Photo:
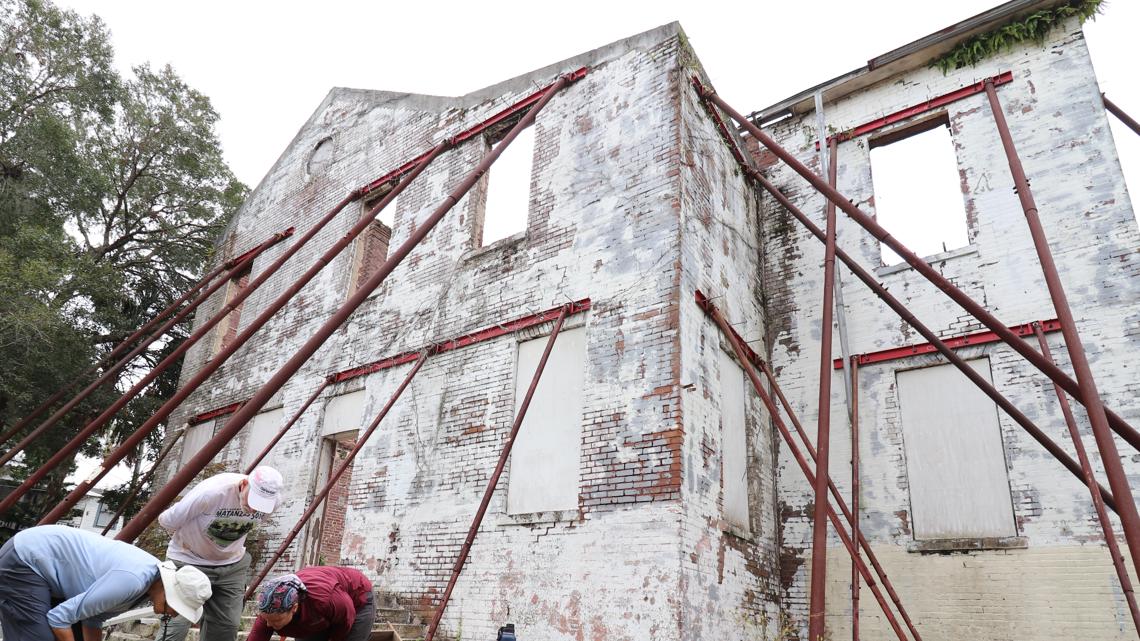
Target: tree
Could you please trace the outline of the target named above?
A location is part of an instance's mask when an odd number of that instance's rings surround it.
[[[88,367],[171,302],[195,281],[210,257],[212,242],[248,192],[225,164],[214,129],[218,116],[206,97],[186,85],[171,68],[135,67],[129,78],[114,72],[109,32],[98,17],[85,18],[41,0],[0,0],[0,92],[6,104],[0,102],[0,351],[0,425],[11,425]],[[111,385],[91,397],[24,453],[23,466],[9,466],[3,473],[17,478],[36,468],[146,368],[158,362],[186,333],[182,326],[167,340],[153,344]],[[168,371],[120,414],[99,441],[87,445],[88,455],[132,430],[175,390],[178,371]],[[67,469],[51,477],[45,501],[59,496]],[[150,451],[162,436],[153,436]]]

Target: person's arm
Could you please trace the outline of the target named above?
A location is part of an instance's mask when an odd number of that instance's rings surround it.
[[[103,615],[115,607],[132,602],[145,592],[148,584],[132,573],[122,570],[112,570],[98,579],[85,591],[59,604],[47,613],[47,621],[59,641],[74,641],[69,627],[77,622],[84,621],[84,628],[95,628],[86,621],[100,622],[105,618]],[[60,637],[63,628],[67,628],[67,640]]]
[[[215,489],[204,481],[189,492],[186,496],[169,507],[159,515],[158,520],[161,527],[172,532],[180,528],[194,517],[217,510],[225,495],[224,489]]]
[[[257,617],[248,636],[247,641],[269,641],[272,635],[272,631],[262,618]]]
[[[356,616],[355,606],[350,596],[342,589],[336,589],[330,596],[330,601],[327,605],[328,619],[331,623],[329,632],[328,641],[344,641],[352,627]]]

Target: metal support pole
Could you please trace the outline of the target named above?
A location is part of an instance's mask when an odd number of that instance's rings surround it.
[[[246,468],[243,473],[248,475],[260,464],[273,448],[283,437],[299,419],[310,406],[331,383],[330,379],[326,378],[306,401],[302,405],[298,410],[285,424],[249,465]]]
[[[819,383],[817,410],[817,444],[816,473],[814,491],[812,549],[808,636],[809,641],[821,641],[825,637],[827,548],[827,514],[829,507],[827,497],[829,480],[830,424],[832,364],[833,314],[836,238],[836,215],[834,206],[826,208],[825,252],[823,264],[824,279],[822,296]]]
[[[833,140],[831,145],[827,145],[826,125],[823,106],[822,91],[816,91],[814,98],[816,114],[817,140],[822,175],[827,174],[830,186],[836,187],[837,182],[837,141]],[[840,353],[845,363],[851,356],[849,346],[842,281],[839,267],[836,264],[834,278],[834,304],[836,327],[840,343]],[[849,371],[844,368],[843,373],[846,407],[849,420],[853,420],[853,388],[852,377]],[[827,200],[825,208],[830,209],[830,215],[834,216],[834,204]]]
[[[233,414],[219,433],[177,473],[168,481],[164,488],[151,499],[117,536],[118,540],[133,541],[171,500],[176,497],[228,442],[303,365],[427,235],[459,200],[482,176],[522,129],[532,124],[537,114],[559,90],[582,75],[576,74],[562,77],[548,88],[541,98],[519,122],[449,194],[444,201],[385,262],[317,331],[241,408]],[[401,188],[430,162],[434,155],[424,159],[411,174],[398,185],[374,208],[375,212],[392,200]],[[436,154],[442,151],[442,145],[435,150]]]
[[[1006,343],[1042,372],[1076,398],[1081,399],[1079,383],[1042,357],[1040,353],[1019,338],[1003,323],[891,235],[870,216],[863,212],[804,165],[790,153],[710,90],[702,85],[698,79],[693,78],[694,87],[702,98],[721,108],[775,155],[806,180],[858,224],[899,255],[912,267],[960,306],[995,333]],[[1117,415],[1105,409],[1112,430],[1140,451],[1140,433]]]
[[[697,304],[709,315],[732,346],[737,359],[747,375],[794,458],[810,484],[815,486],[815,475],[803,454],[795,443],[774,402],[763,386],[755,371],[754,363],[748,358],[741,342],[717,307],[697,291]],[[866,565],[855,552],[855,545],[841,521],[825,496],[828,506],[829,517],[840,539],[880,606],[885,617],[900,641],[906,641],[907,637]],[[911,631],[917,641],[922,641],[912,626]],[[841,496],[836,501],[845,510]]]
[[[431,352],[423,351],[415,362],[401,383],[381,410],[358,438],[355,445],[332,474],[320,491],[315,494],[306,510],[253,580],[249,584],[244,597],[247,601],[253,595],[257,588],[316,511],[322,504],[341,477],[351,466],[356,456],[364,446],[427,360]]]
[[[223,271],[232,269],[233,265],[226,263],[216,267],[204,276],[173,303],[121,342],[92,366],[69,382],[26,416],[21,419],[11,428],[0,436],[0,446],[6,443],[33,420],[61,399],[81,381],[112,361],[143,335],[148,332],[182,305]]]
[[[1106,413],[1069,304],[1040,219],[1032,191],[1016,150],[1001,106],[991,80],[987,80],[984,86],[1014,182],[1016,191],[1026,219],[1064,339],[1065,344],[1079,387],[1077,396],[1085,407],[1111,490],[1117,499],[1117,511],[1136,571],[1140,574],[1140,517],[1122,461],[1109,425]]]
[[[1055,457],[1075,476],[1083,483],[1084,475],[1078,463],[1069,456],[1065,450],[1052,440],[1023,413],[999,392],[991,383],[981,376],[932,331],[917,319],[904,304],[887,291],[875,278],[841,249],[837,249],[837,258],[860,280],[905,322],[912,327],[1012,418],[1033,438]],[[820,240],[824,240],[824,233],[776,187],[757,172],[750,175],[807,229]],[[1116,510],[1113,495],[1105,487],[1099,487],[1106,504]]]
[[[1140,123],[1131,117],[1110,100],[1102,92],[1102,99],[1105,107],[1110,112],[1135,133],[1140,135]]]
[[[64,501],[43,519],[41,523],[54,523],[82,498],[109,470],[163,421],[258,331],[308,283],[367,227],[383,207],[387,204],[438,155],[445,142],[389,192],[372,210],[362,217],[345,235],[341,237],[303,274],[294,281],[236,336],[234,340],[227,344],[130,436],[118,448],[107,455],[103,464],[92,477],[77,485]],[[223,317],[238,306],[277,269],[300,248],[300,244],[310,239],[346,206],[356,198],[356,191],[344,198],[309,231],[226,305],[221,312],[197,330],[195,334],[206,332]],[[113,406],[98,419],[107,420],[117,407]],[[177,350],[172,356],[182,356]]]
[[[1137,606],[1134,590],[1109,518],[1099,492],[1094,470],[1090,461],[1070,405],[1064,391],[1054,383],[1054,389],[1071,438],[1074,444],[1091,496],[1104,537],[1136,630],[1140,633],[1140,611]],[[1053,360],[1044,331],[1039,322],[1033,322],[1033,328],[1043,355],[1048,359]]]
[[[0,468],[53,426],[64,416],[97,389],[112,379],[152,343],[174,326],[181,322],[202,303],[227,284],[232,276],[248,266],[260,252],[292,233],[291,229],[274,236],[257,247],[258,251],[244,253],[240,260],[229,268],[226,277],[216,280],[198,297],[166,322],[146,340],[140,343],[75,396],[0,457]],[[104,421],[100,421],[94,427],[87,425],[81,433],[83,438],[76,437],[63,448],[68,454],[79,446],[72,447],[72,443],[82,444]],[[177,358],[167,357],[148,373],[148,383],[176,362]],[[140,383],[122,396],[118,401],[120,408],[144,389],[146,385]],[[187,351],[203,334],[189,336],[178,348]],[[45,473],[58,464],[54,463]],[[1,513],[6,508],[0,508]]]
[[[851,475],[852,480],[851,491],[851,514],[849,518],[852,530],[852,538],[857,541],[861,541],[859,501],[860,495],[860,474],[859,457],[860,453],[858,393],[858,369],[857,358],[850,355],[847,359],[850,371],[851,389],[851,451]],[[859,641],[859,602],[860,578],[857,570],[853,564],[852,571],[851,596],[852,600],[852,641]],[[855,553],[860,554],[857,546]]]
[[[139,482],[122,501],[119,507],[109,522],[100,533],[105,536],[114,526],[117,521],[128,509],[130,505],[141,490],[151,479],[161,464],[173,449],[175,445],[185,433],[186,429],[179,429],[172,439],[165,445],[148,471]]]
[[[916,639],[921,640],[919,633],[902,604],[900,598],[866,538],[853,527],[853,538],[862,548],[876,573],[911,633]],[[816,453],[807,434],[769,367],[762,361],[755,364],[765,376],[803,444],[810,458],[814,460]],[[837,486],[832,481],[829,485],[830,492],[841,512],[848,522],[857,523],[857,512],[847,507]]]
[[[496,466],[491,475],[481,501],[452,570],[447,585],[425,635],[425,641],[433,640],[460,574],[462,570],[494,492],[517,437],[558,335],[571,309],[571,304],[563,307],[559,316],[555,322],[551,333],[527,391],[521,402],[510,430],[499,456]]]

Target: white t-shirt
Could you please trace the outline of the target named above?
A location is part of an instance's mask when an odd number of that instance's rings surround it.
[[[193,565],[216,566],[231,564],[241,560],[245,553],[245,536],[266,517],[260,512],[249,513],[243,508],[239,484],[247,475],[232,473],[221,473],[204,480],[188,492],[185,497],[160,514],[158,520],[160,525],[173,534],[166,553],[169,559]]]

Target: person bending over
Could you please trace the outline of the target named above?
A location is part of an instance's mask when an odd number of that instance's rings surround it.
[[[331,566],[313,566],[300,569],[297,573],[280,576],[265,583],[260,590],[257,605],[258,615],[247,641],[269,641],[274,632],[303,641],[367,641],[370,637],[375,615],[371,582],[359,571],[352,568]]]

